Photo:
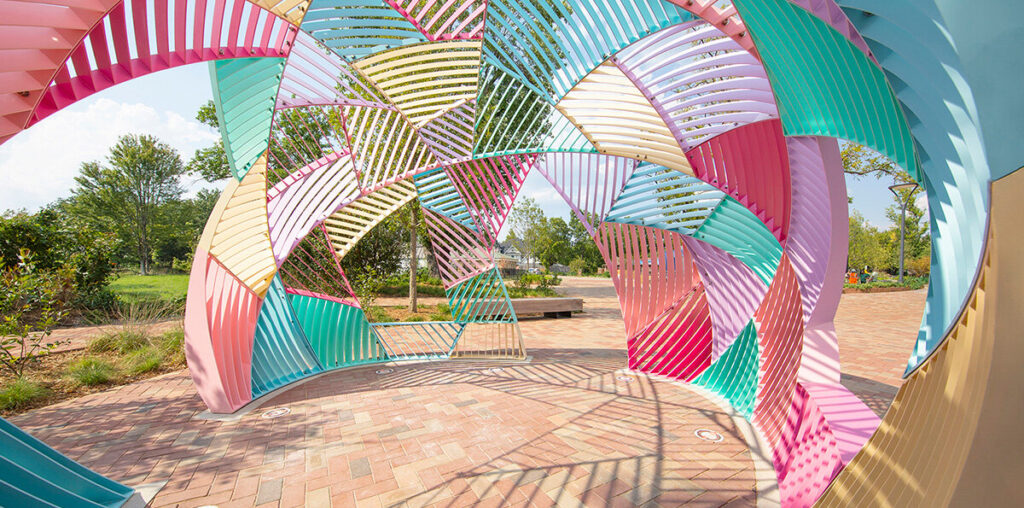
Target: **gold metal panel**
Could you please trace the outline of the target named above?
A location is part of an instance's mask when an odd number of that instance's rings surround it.
[[[576,85],[556,106],[559,110],[582,131],[601,153],[622,156],[655,163],[692,175],[693,171],[678,141],[650,101],[614,63],[607,61],[593,71]]]
[[[277,269],[270,241],[267,213],[266,180],[266,156],[264,153],[240,182],[232,179],[216,204],[199,242],[199,248],[206,250],[248,287],[262,297],[266,292]]]
[[[298,26],[305,15],[311,0],[248,0],[252,3],[263,8],[284,19],[294,25]]]
[[[333,248],[339,259],[344,258],[357,242],[378,224],[417,196],[416,189],[411,181],[403,180],[368,194],[347,205],[326,219],[324,223]]]

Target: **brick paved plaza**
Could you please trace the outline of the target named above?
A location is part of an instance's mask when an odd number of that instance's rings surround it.
[[[521,326],[532,361],[525,363],[458,361],[365,367],[326,374],[279,394],[236,421],[214,421],[195,418],[205,409],[184,370],[12,417],[11,421],[83,464],[131,486],[167,481],[152,506],[421,506],[634,505],[749,506],[755,504],[755,473],[751,454],[731,417],[719,405],[680,385],[622,373],[626,358],[621,317],[609,279],[569,279],[560,291],[585,297],[585,313],[570,320],[525,320]],[[844,295],[837,318],[845,384],[881,414],[894,395],[919,324],[925,296],[925,291]],[[694,435],[696,429],[710,429],[722,434],[722,442],[705,442]],[[291,412],[276,419],[262,418],[264,410],[285,407]]]

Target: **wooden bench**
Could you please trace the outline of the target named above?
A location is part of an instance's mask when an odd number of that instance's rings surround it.
[[[546,318],[570,318],[573,312],[582,312],[583,308],[583,299],[571,297],[551,297],[549,298],[517,298],[511,299],[512,307],[518,316],[543,314]]]

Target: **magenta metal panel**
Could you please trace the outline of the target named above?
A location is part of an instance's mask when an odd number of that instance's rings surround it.
[[[631,369],[662,375],[685,381],[690,381],[706,369],[711,363],[712,341],[712,328],[708,302],[705,296],[703,284],[698,284],[661,315],[651,321],[634,336],[627,339],[628,364]]]
[[[189,281],[184,322],[186,359],[197,390],[206,405],[215,413],[231,413],[252,399],[251,384],[251,361],[254,335],[261,299],[203,249],[197,249]]]
[[[708,140],[686,153],[697,177],[715,186],[735,199],[746,207],[760,219],[784,247],[788,233],[792,196],[787,146],[780,121],[773,119],[743,125],[727,131]]]
[[[801,385],[797,384],[792,393],[786,418],[786,432],[773,450],[773,465],[776,471],[781,504],[785,507],[810,507],[842,468],[844,464],[837,449],[837,442],[830,426],[816,402]]]
[[[536,157],[536,155],[512,155],[470,160],[465,162],[450,164],[445,170],[452,183],[454,184],[471,214],[488,247],[492,247],[497,241],[498,234],[506,219]]]
[[[493,268],[494,264],[490,256],[486,238],[481,234],[473,231],[456,221],[442,214],[423,208],[424,219],[430,231],[433,250],[441,276],[447,289]]]

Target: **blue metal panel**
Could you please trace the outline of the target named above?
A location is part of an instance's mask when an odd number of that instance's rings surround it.
[[[259,313],[253,346],[252,367],[252,390],[254,399],[265,393],[302,378],[323,371],[314,351],[306,337],[291,306],[279,277],[275,276],[268,291]]]
[[[307,32],[344,59],[351,61],[391,48],[428,41],[427,37],[396,11],[380,0],[313,0],[310,5],[301,25],[302,29]]]
[[[725,195],[713,186],[694,177],[654,164],[644,163],[639,165],[630,178],[605,219],[606,221],[660,228],[692,236],[704,222]]]
[[[932,249],[929,293],[917,342],[908,362],[907,374],[936,348],[956,318],[963,303],[970,294],[983,247],[988,206],[988,184],[990,173],[976,100],[963,69],[965,64],[932,0],[893,2],[881,0],[841,0],[840,4],[869,45],[888,77],[907,116],[919,152],[929,203]],[[983,62],[995,55],[987,51]],[[979,8],[971,4],[970,11]],[[1012,136],[1019,137],[1020,129]]]

